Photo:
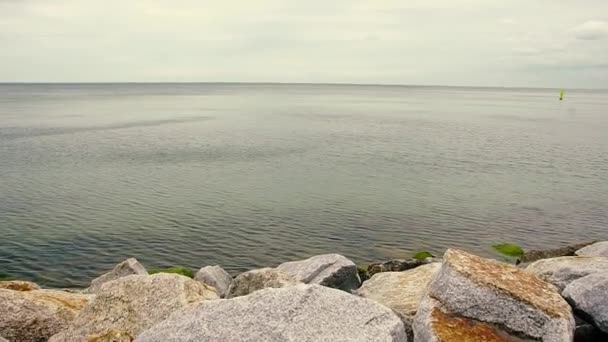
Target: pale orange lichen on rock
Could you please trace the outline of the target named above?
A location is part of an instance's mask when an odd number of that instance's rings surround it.
[[[444,256],[444,263],[447,263],[454,270],[464,275],[472,281],[478,284],[491,287],[541,310],[554,317],[567,317],[571,315],[571,310],[567,303],[562,299],[556,288],[533,274],[526,272],[511,265],[493,260],[485,259],[460,250],[448,249]]]
[[[46,302],[57,305],[64,308],[77,312],[79,311],[87,304],[91,297],[90,295],[71,293],[62,291],[54,290],[37,290],[33,291],[29,291],[25,293],[26,296],[34,300]]]
[[[87,342],[131,342],[135,339],[127,332],[118,330],[113,330],[100,334],[92,335],[87,337]]]
[[[439,342],[506,342],[511,340],[502,336],[498,330],[492,326],[484,323],[471,320],[446,314],[439,309],[435,308],[431,313],[433,329]]]

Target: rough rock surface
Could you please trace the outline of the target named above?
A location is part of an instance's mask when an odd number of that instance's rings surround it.
[[[564,290],[562,294],[574,308],[577,313],[581,314],[582,317],[587,319],[604,332],[608,334],[608,273],[590,275],[571,282]]]
[[[5,339],[1,336],[0,337],[0,342],[9,342],[9,341]]]
[[[45,341],[53,335],[66,328],[76,315],[90,299],[90,295],[77,294],[60,291],[48,290],[19,291],[0,289],[0,334],[10,341],[26,342],[31,341]]]
[[[167,318],[171,313],[203,300],[203,285],[187,277],[175,274],[160,273],[153,275],[131,275],[106,283],[99,288],[95,297],[75,318],[66,330],[52,337],[50,341],[55,342],[63,341],[68,342],[86,341],[87,336],[99,334],[103,335],[113,330],[123,331],[135,337],[141,332],[154,324]]]
[[[115,330],[111,330],[111,331],[101,334],[92,335],[87,337],[86,341],[89,342],[132,342],[134,338],[127,332],[123,331]]]
[[[445,254],[441,268],[429,285],[428,296],[439,302],[441,312],[447,314],[450,319],[459,317],[497,326],[502,331],[507,331],[532,339],[539,339],[545,341],[572,341],[575,325],[574,318],[570,307],[553,286],[543,281],[534,275],[508,264],[486,259],[461,251],[449,249]],[[416,330],[417,328],[433,326],[419,309],[416,315],[414,326],[414,334],[425,334]]]
[[[428,258],[423,260],[412,259],[408,260],[395,259],[380,263],[374,263],[369,265],[367,269],[368,276],[372,277],[374,275],[378,273],[385,272],[399,272],[409,270],[432,262],[435,260],[432,258]]]
[[[559,248],[549,249],[535,250],[525,251],[521,258],[518,262],[528,263],[543,259],[559,257],[564,256],[574,256],[577,250],[589,245],[595,243],[595,241],[590,241],[592,242],[581,243],[565,246]]]
[[[575,280],[586,276],[592,274],[608,272],[608,258],[598,257],[568,256],[570,257],[561,257],[536,261],[525,268],[526,271],[533,273],[542,279],[556,286],[561,291],[570,283]]]
[[[307,284],[316,284],[349,291],[358,288],[361,284],[357,267],[352,261],[341,255],[337,254],[327,254],[323,255],[317,255],[305,260],[288,262],[279,265],[277,269],[286,273],[292,276],[298,281]]]
[[[232,298],[246,295],[265,288],[279,288],[291,286],[298,284],[298,281],[288,274],[272,268],[263,268],[244,272],[237,276],[232,282],[227,293],[226,298]]]
[[[115,266],[113,270],[100,276],[92,281],[90,286],[87,292],[94,293],[105,283],[123,277],[131,275],[148,275],[148,273],[143,265],[138,262],[136,258],[130,258]]]
[[[608,241],[601,241],[603,242],[598,242],[587,246],[580,249],[575,252],[576,255],[581,256],[589,256],[608,257]]]
[[[407,271],[399,272],[389,272],[377,273],[369,280],[365,282],[355,293],[360,296],[371,299],[379,303],[392,309],[400,316],[403,321],[409,336],[413,338],[411,325],[419,303],[426,294],[428,285],[431,280],[441,267],[441,263],[431,263]]]
[[[39,290],[40,288],[38,285],[32,282],[26,281],[13,280],[11,281],[0,281],[0,289],[5,289],[19,291],[26,291]]]
[[[396,341],[403,342],[407,341],[403,325],[399,317],[389,309],[370,300],[351,295],[338,290],[316,285],[299,284],[288,288],[271,288],[258,291],[252,295],[226,300],[205,302],[175,314],[141,334],[135,341],[140,342],[191,341],[223,341],[227,342],[246,341]]]
[[[229,287],[233,279],[224,269],[217,265],[215,266],[207,266],[200,269],[196,274],[194,279],[202,283],[213,287],[217,290],[218,294],[222,298],[226,296]]]
[[[494,325],[449,313],[441,304],[440,302],[427,296],[420,303],[414,323],[415,336],[414,341],[419,342],[521,342],[528,341],[532,342],[534,340],[514,336]]]

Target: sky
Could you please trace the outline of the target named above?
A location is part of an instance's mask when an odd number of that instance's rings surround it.
[[[392,84],[575,88],[608,88],[608,0],[602,0],[290,0],[94,0],[0,0],[0,82],[286,82]]]

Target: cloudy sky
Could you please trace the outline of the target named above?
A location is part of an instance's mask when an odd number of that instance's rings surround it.
[[[0,0],[0,81],[102,82],[123,81],[204,81],[372,83],[407,84],[608,88],[608,0],[263,0]]]

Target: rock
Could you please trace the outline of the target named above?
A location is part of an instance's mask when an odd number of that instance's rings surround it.
[[[40,287],[36,284],[32,282],[26,281],[13,280],[11,281],[0,281],[0,289],[5,289],[19,291],[25,291],[40,290]]]
[[[589,256],[604,257],[608,257],[608,241],[601,241],[603,242],[598,242],[587,246],[576,251],[574,255],[581,256]]]
[[[9,342],[9,341],[5,339],[1,336],[0,337],[0,342]]]
[[[575,316],[576,324],[574,335],[574,342],[603,342],[608,341],[608,334],[604,333],[600,330],[591,324]]]
[[[596,257],[568,256],[570,257],[560,257],[556,258],[539,260],[529,265],[525,270],[534,274],[546,281],[554,285],[561,291],[571,282],[582,277],[592,274],[606,272],[608,271],[608,258]]]
[[[214,287],[217,291],[220,297],[224,298],[228,291],[228,289],[233,279],[224,269],[217,265],[215,266],[207,266],[200,269],[195,275],[194,279],[204,284]]]
[[[527,263],[532,262],[543,259],[559,257],[564,256],[574,256],[576,251],[584,247],[594,243],[595,241],[590,242],[575,244],[553,249],[535,250],[526,251],[518,261],[523,263]]]
[[[601,330],[608,334],[608,271],[607,273],[595,274],[580,278],[567,285],[562,294],[575,310],[579,314],[585,319],[591,322]]]
[[[288,274],[272,268],[263,268],[244,272],[237,276],[232,282],[227,293],[226,298],[232,298],[246,295],[265,288],[279,288],[291,286],[298,284],[298,281]]]
[[[0,289],[0,333],[5,338],[11,341],[25,342],[30,341],[45,341],[55,334],[66,328],[76,315],[90,299],[91,295],[75,294],[52,290],[19,291]]]
[[[276,268],[292,276],[298,281],[307,284],[316,284],[348,291],[358,288],[361,284],[358,274],[357,266],[350,260],[339,254],[328,254],[315,256],[305,260],[289,262],[283,263]]]
[[[464,317],[448,313],[446,309],[442,306],[440,302],[427,296],[420,303],[413,325],[415,333],[414,341],[419,342],[460,342],[464,341],[471,342],[506,342],[510,341],[514,342],[533,341],[512,335],[508,332],[501,329],[494,325]]]
[[[377,273],[369,280],[365,282],[355,293],[360,296],[374,300],[381,304],[390,308],[399,315],[403,321],[409,337],[413,340],[412,329],[412,322],[420,301],[426,294],[428,284],[441,267],[441,263],[431,263],[407,271],[399,272],[389,272]]]
[[[270,288],[258,291],[250,295],[226,300],[204,302],[174,315],[141,334],[135,341],[139,342],[192,341],[354,341],[407,341],[402,321],[391,310],[370,300],[351,295],[342,291],[317,285],[301,284],[285,288]]]
[[[86,341],[88,335],[103,335],[115,330],[122,331],[136,337],[140,332],[165,319],[172,313],[204,299],[204,290],[201,284],[187,277],[175,274],[160,273],[153,275],[131,275],[103,284],[97,291],[96,297],[78,314],[66,330],[52,337],[50,342],[64,342]]]
[[[441,268],[429,285],[428,296],[424,299],[427,310],[421,313],[420,307],[414,321],[414,332],[416,340],[427,341],[419,336],[441,336],[440,330],[453,325],[473,324],[480,329],[479,334],[488,334],[488,341],[496,340],[495,336],[508,332],[526,339],[547,341],[572,341],[575,324],[571,309],[553,286],[543,281],[534,275],[508,264],[486,259],[461,251],[450,249],[445,254]],[[475,322],[484,323],[479,327]],[[489,327],[497,327],[492,332]]]
[[[392,260],[381,263],[374,263],[369,265],[367,270],[368,276],[371,277],[377,273],[386,272],[399,272],[408,270],[430,263],[435,259],[429,258],[426,259],[422,260],[413,259],[409,260]]]
[[[90,286],[87,292],[94,293],[100,288],[102,284],[123,277],[131,275],[148,275],[148,273],[143,265],[138,262],[136,258],[130,258],[115,266],[113,270],[100,276],[92,281]]]
[[[116,330],[112,330],[108,332],[103,334],[99,334],[88,336],[86,340],[88,342],[132,342],[133,338],[128,332]]]

